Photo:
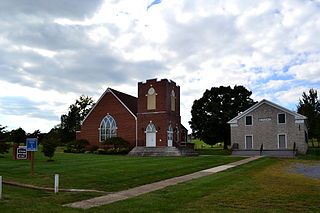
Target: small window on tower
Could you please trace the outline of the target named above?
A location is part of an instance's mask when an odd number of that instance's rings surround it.
[[[152,87],[148,90],[147,99],[147,110],[151,110],[156,109],[156,95],[157,95],[154,88]]]
[[[176,103],[175,105],[176,99],[174,90],[172,90],[171,95],[171,111],[175,111],[175,107]]]

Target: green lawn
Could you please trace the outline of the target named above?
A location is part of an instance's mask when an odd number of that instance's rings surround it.
[[[198,171],[204,169],[232,162],[242,158],[225,156],[219,157],[215,156],[197,157],[160,157],[156,158],[144,157],[115,156],[105,155],[83,154],[78,154],[56,153],[54,157],[56,161],[52,162],[48,162],[41,152],[36,152],[35,175],[33,176],[30,175],[30,162],[22,160],[12,160],[8,153],[5,158],[0,159],[0,174],[4,180],[12,181],[40,186],[53,187],[54,174],[60,174],[60,188],[72,188],[93,189],[107,191],[118,191],[153,182]]]
[[[137,212],[141,213],[158,212],[201,212],[205,213],[214,212],[319,212],[320,204],[320,178],[307,178],[301,174],[293,173],[288,171],[295,163],[304,163],[309,164],[320,163],[320,161],[309,161],[293,159],[264,158],[218,173],[173,186],[137,197],[107,205],[86,210],[74,209],[60,206],[63,204],[93,196],[95,194],[85,193],[61,193],[57,196],[52,193],[22,189],[14,187],[4,186],[5,199],[0,202],[0,213],[41,212],[51,213],[78,212],[88,212],[133,213]]]

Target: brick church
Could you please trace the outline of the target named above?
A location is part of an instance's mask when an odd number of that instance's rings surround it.
[[[115,136],[120,137],[129,142],[132,148],[143,147],[175,147],[179,148],[183,144],[187,146],[186,140],[187,138],[187,129],[181,124],[180,107],[180,87],[174,82],[170,80],[164,79],[159,80],[155,79],[151,79],[144,82],[138,82],[138,98],[132,96],[110,88],[105,91],[83,121],[81,127],[81,131],[77,131],[77,139],[85,139],[89,141],[91,145],[100,145],[102,141]],[[140,151],[146,152],[145,149]]]

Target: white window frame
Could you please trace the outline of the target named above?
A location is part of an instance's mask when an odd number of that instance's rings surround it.
[[[246,115],[244,120],[245,126],[253,126],[253,116],[251,115]],[[246,117],[251,117],[251,125],[247,125],[246,122]]]
[[[286,124],[287,119],[286,116],[287,118],[286,113],[277,113],[277,124]],[[285,122],[283,123],[279,123],[279,116],[280,114],[284,114],[285,118]]]
[[[277,134],[278,148],[279,150],[280,148],[280,142],[279,137],[280,135],[284,135],[285,137],[285,148],[286,150],[288,146],[287,145],[287,133],[280,133],[278,134]]]
[[[252,140],[252,146],[251,150],[252,150],[254,146],[253,139],[253,134],[249,134],[251,135],[245,135],[244,140],[245,144],[245,148],[247,151],[247,145],[246,140],[247,136],[251,136]],[[249,149],[248,148],[248,150],[249,150]]]
[[[114,120],[115,126],[115,138],[117,135],[117,129],[118,131],[117,123],[113,116],[112,116],[109,114],[108,114],[104,117],[103,118],[100,123],[100,125],[98,129],[99,133],[99,142],[103,142],[103,140],[101,140],[101,126],[104,121],[104,119],[108,116],[109,116]],[[108,139],[108,137],[105,138]]]

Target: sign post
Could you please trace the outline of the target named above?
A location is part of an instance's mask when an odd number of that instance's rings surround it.
[[[19,146],[17,149],[16,155],[16,159],[23,160],[27,159],[27,151],[26,146]]]
[[[54,190],[55,194],[58,193],[59,189],[59,174],[55,174]]]
[[[38,151],[38,139],[36,138],[27,138],[26,141],[26,147],[27,151],[31,151],[31,174],[34,175],[34,151]]]

